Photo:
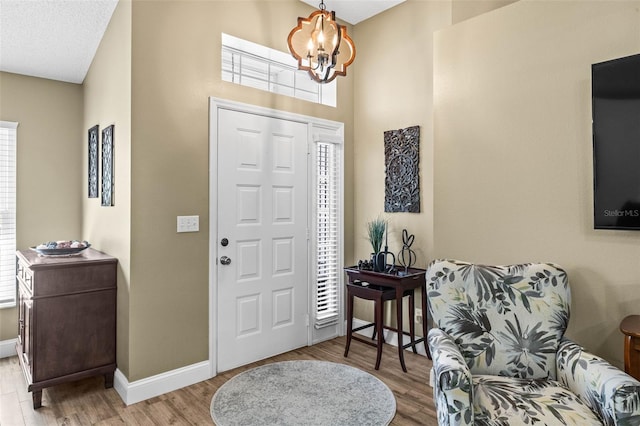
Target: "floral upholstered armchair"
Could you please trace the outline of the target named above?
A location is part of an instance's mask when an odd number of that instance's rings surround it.
[[[526,264],[507,266],[481,266],[458,261],[441,260],[430,263],[426,274],[429,308],[434,324],[427,337],[433,360],[432,380],[439,425],[640,425],[640,382],[564,337],[569,320],[570,290],[566,272],[554,264]]]

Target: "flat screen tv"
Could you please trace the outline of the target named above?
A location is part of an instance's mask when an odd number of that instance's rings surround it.
[[[592,65],[592,101],[594,172],[594,228],[601,229],[640,230],[640,54],[639,54]]]

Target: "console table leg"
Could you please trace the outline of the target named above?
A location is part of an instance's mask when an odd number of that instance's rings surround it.
[[[397,319],[397,326],[398,350],[398,354],[400,362],[403,372],[407,373],[404,357],[404,350],[402,341],[403,339],[403,295],[404,291],[401,287],[397,287],[396,290]]]
[[[427,340],[428,332],[428,326],[429,316],[426,284],[423,284],[421,287],[422,292],[421,297],[421,303],[423,314],[423,320],[422,325],[425,351],[428,358],[431,360],[432,358],[428,344],[428,338]]]
[[[383,348],[384,334],[384,303],[381,293],[374,302],[375,306],[374,311],[374,316],[375,326],[374,330],[377,330],[378,337],[376,343],[377,352],[376,359],[375,370],[379,370]]]
[[[409,324],[411,344],[412,349],[414,354],[417,354],[417,350],[415,342],[415,301],[414,297],[416,291],[412,290],[409,296],[409,316],[410,320]]]
[[[346,342],[345,346],[344,357],[348,356],[350,345],[352,339],[353,317],[354,297],[348,288],[347,303],[347,323]]]

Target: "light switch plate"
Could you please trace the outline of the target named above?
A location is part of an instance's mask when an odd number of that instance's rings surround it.
[[[193,216],[177,216],[177,233],[188,232],[199,232],[199,215]]]

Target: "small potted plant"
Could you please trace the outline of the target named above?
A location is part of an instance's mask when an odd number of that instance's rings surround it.
[[[387,224],[386,221],[379,217],[366,223],[368,236],[373,251],[372,254],[372,259],[374,266],[377,255],[382,250],[383,237],[384,239]]]

